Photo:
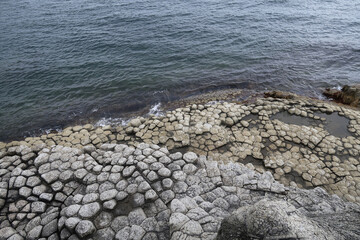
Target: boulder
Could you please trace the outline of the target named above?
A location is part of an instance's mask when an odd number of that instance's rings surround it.
[[[351,106],[358,107],[360,106],[360,84],[352,86],[345,85],[341,90],[327,88],[323,93],[325,96],[334,99],[334,100]]]
[[[360,237],[359,233],[349,231],[346,233],[338,227],[337,228],[329,224],[329,214],[309,214],[309,216],[298,210],[290,203],[282,200],[273,201],[268,199],[264,199],[252,205],[241,207],[230,216],[223,220],[217,237],[218,240],[236,239],[240,240],[251,239],[328,239],[356,239]],[[354,221],[357,217],[354,218],[342,219],[342,225],[348,225],[347,229],[359,229],[359,220]],[[338,222],[333,219],[332,222]]]

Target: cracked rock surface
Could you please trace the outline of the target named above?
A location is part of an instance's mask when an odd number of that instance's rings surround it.
[[[227,226],[247,226],[237,230],[251,236],[299,239],[360,239],[359,183],[360,115],[357,111],[320,102],[294,99],[290,100],[267,98],[248,105],[224,102],[205,105],[194,105],[172,111],[161,117],[137,118],[130,121],[127,127],[104,126],[96,128],[91,125],[69,127],[62,132],[0,145],[0,239],[224,239],[234,235]],[[346,132],[333,127],[344,120]],[[267,224],[277,226],[275,232],[267,230]],[[240,216],[249,216],[246,220]],[[335,224],[338,218],[341,224]]]

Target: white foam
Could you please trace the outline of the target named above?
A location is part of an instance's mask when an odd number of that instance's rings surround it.
[[[111,118],[102,118],[95,123],[94,126],[96,127],[100,127],[108,125],[115,125],[119,126],[119,125],[123,126],[128,125],[126,124],[130,121],[129,119],[119,118],[113,118],[109,117]]]
[[[60,133],[61,132],[64,130],[61,128],[57,128],[53,129],[55,128],[51,128],[49,129],[45,129],[41,131],[43,131],[47,134],[50,134],[52,130],[53,132],[55,129],[55,131]]]
[[[158,103],[152,106],[151,107],[148,113],[149,115],[162,116],[164,115],[163,111],[161,109],[161,103]]]
[[[342,90],[342,87],[339,85],[333,88],[340,91]]]
[[[224,102],[225,101],[210,101],[205,104],[206,105],[213,105]]]

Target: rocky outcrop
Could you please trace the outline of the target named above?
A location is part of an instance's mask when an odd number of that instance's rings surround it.
[[[325,90],[323,94],[327,97],[334,99],[335,101],[355,107],[360,107],[360,85],[356,85],[352,86],[345,85],[340,91],[336,89],[331,89],[329,88]]]
[[[257,234],[256,236],[296,236],[312,239],[314,231],[319,235],[337,236],[338,232],[315,226],[313,220],[307,220],[300,213],[312,214],[313,218],[320,218],[324,213],[332,216],[359,213],[360,209],[359,205],[348,203],[335,196],[329,196],[323,189],[303,190],[291,187],[286,187],[275,180],[270,172],[260,174],[239,163],[224,163],[213,161],[192,152],[170,154],[166,148],[142,143],[135,147],[122,144],[104,144],[99,148],[88,148],[81,150],[74,148],[55,146],[41,150],[35,160],[24,163],[7,159],[1,161],[3,169],[0,181],[5,194],[0,197],[3,201],[0,218],[0,239],[38,239],[192,239],[216,239],[221,223],[226,217],[219,235],[220,238],[234,235],[226,230],[231,215],[235,210],[236,219],[246,216],[246,234]],[[359,237],[358,231],[360,227],[358,219],[345,228],[349,235]],[[306,235],[302,235],[301,229],[305,229]],[[244,226],[242,222],[238,227]]]
[[[342,213],[330,213],[326,210],[319,209],[316,213],[304,209],[301,211],[288,201],[280,200],[272,200],[264,199],[252,205],[240,208],[224,219],[221,225],[217,239],[221,240],[236,239],[240,240],[257,239],[302,239],[323,240],[358,239],[360,231],[355,229],[359,227],[360,221],[360,212]],[[347,214],[351,216],[344,220],[342,216]],[[322,198],[313,199],[321,202]],[[356,231],[352,232],[346,230],[353,229]],[[341,218],[341,228],[338,224]]]
[[[275,224],[283,218],[295,222],[301,219],[304,225],[280,224],[277,228],[279,234],[312,238],[296,230],[301,227],[308,229],[307,234],[318,232],[318,236],[340,236],[346,239],[359,239],[360,165],[360,113],[356,110],[307,99],[282,99],[269,97],[250,104],[212,102],[204,105],[196,104],[165,113],[164,116],[132,119],[126,126],[108,126],[96,127],[90,124],[66,128],[60,132],[8,143],[0,143],[0,239],[214,239],[228,234],[226,229],[218,233],[221,223],[225,226],[229,219],[242,220],[237,217],[230,217],[236,211],[252,220],[241,233],[267,235],[266,221]],[[263,207],[255,204],[260,201],[267,203]],[[283,206],[283,210],[277,209],[276,205]],[[266,209],[274,209],[268,215]]]

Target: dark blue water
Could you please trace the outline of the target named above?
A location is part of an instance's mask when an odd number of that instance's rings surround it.
[[[33,133],[42,128],[57,128],[75,120],[92,116],[98,117],[119,116],[126,112],[140,109],[156,103],[174,100],[192,94],[218,88],[238,87],[256,90],[275,89],[290,91],[316,97],[324,87],[332,87],[360,82],[360,1],[336,0],[252,0],[234,1],[196,0],[192,1],[94,0],[89,1],[79,0],[62,1],[48,0],[1,0],[0,5],[0,141]]]

